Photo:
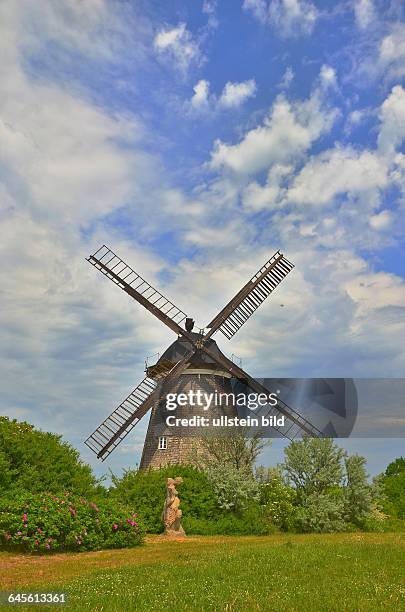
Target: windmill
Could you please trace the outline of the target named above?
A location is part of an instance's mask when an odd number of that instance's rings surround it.
[[[198,442],[177,437],[167,438],[159,435],[157,420],[158,388],[162,384],[180,384],[184,388],[193,384],[198,378],[198,384],[212,389],[216,385],[228,386],[230,378],[242,381],[255,393],[270,393],[267,389],[221,352],[212,337],[216,332],[220,332],[228,339],[232,338],[263,302],[276,288],[294,267],[279,250],[270,258],[205,328],[193,332],[195,322],[137,273],[107,246],[103,246],[87,259],[96,268],[166,325],[177,335],[177,339],[154,365],[146,368],[146,377],[84,442],[103,462],[151,408],[151,415],[141,461],[141,468],[157,467],[171,463],[180,463]],[[272,410],[278,415],[284,415],[286,425],[280,433],[291,440],[302,434],[317,438],[323,435],[321,431],[279,398]]]

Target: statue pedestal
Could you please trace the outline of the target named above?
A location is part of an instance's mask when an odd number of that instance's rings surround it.
[[[165,536],[170,537],[185,537],[185,535],[186,535],[184,530],[181,526],[180,529],[181,530],[166,529],[164,533]]]

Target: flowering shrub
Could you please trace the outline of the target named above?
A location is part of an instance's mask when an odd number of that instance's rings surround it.
[[[271,524],[283,530],[287,531],[291,529],[294,523],[296,493],[294,489],[286,484],[277,470],[274,470],[266,482],[260,483],[260,503],[265,517]]]
[[[230,463],[217,463],[207,464],[206,471],[207,475],[215,493],[220,508],[227,511],[242,512],[247,506],[250,501],[257,501],[259,497],[259,486],[250,472],[244,469],[239,470]]]
[[[113,500],[104,500],[97,504],[82,497],[67,493],[61,496],[46,494],[25,494],[11,500],[0,499],[0,546],[7,549],[44,552],[53,551],[82,551],[129,547],[141,544],[143,539],[143,530],[138,520],[137,515],[127,510]]]

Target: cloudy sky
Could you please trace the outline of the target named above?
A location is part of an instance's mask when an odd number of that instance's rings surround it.
[[[275,294],[229,343],[219,341],[223,351],[242,357],[244,367],[254,376],[403,377],[405,369],[404,192],[405,88],[405,30],[402,0],[272,0],[198,1],[4,0],[0,5],[0,81],[1,363],[1,413],[65,435],[95,467],[97,463],[82,441],[143,377],[144,358],[165,349],[173,334],[91,267],[84,258],[104,242],[204,326],[274,251],[280,248],[297,267]],[[378,471],[403,450],[403,440],[364,440],[345,443],[368,457],[371,471]],[[139,460],[146,424],[146,418],[97,472],[133,465]],[[280,442],[264,456],[268,463],[281,459]]]

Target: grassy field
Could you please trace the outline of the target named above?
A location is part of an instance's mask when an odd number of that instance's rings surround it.
[[[191,537],[181,541],[170,541],[158,536],[148,538],[144,546],[132,549],[36,557],[0,553],[0,590],[47,591],[66,591],[70,602],[65,608],[80,610],[166,610],[171,608],[179,610],[299,610],[346,611],[405,610],[405,534],[336,534],[331,535],[285,535],[262,537]]]

